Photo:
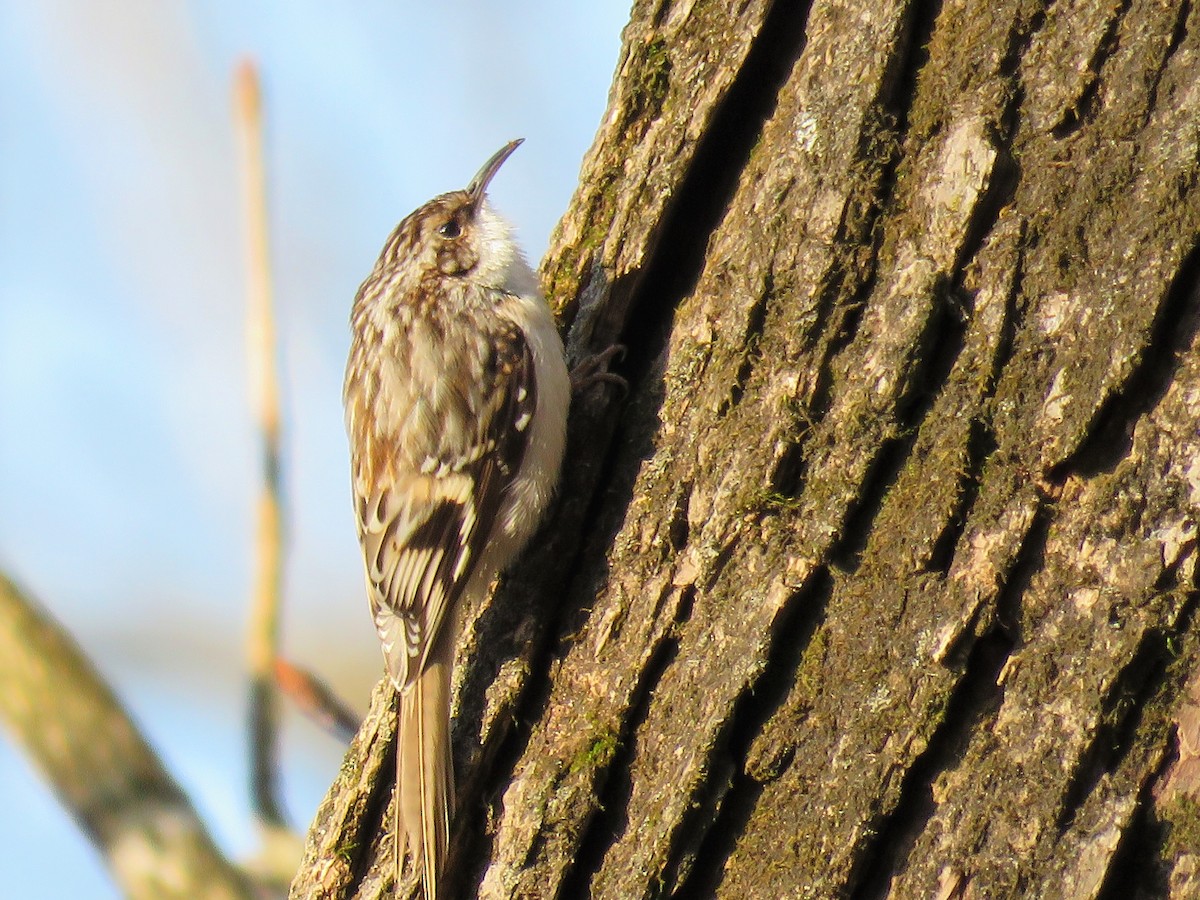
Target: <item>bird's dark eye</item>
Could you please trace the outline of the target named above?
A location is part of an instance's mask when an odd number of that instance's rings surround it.
[[[438,227],[437,231],[440,236],[447,239],[452,239],[458,237],[461,233],[461,227],[459,223],[456,219],[450,219]]]

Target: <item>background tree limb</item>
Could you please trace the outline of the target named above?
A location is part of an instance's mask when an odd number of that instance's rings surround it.
[[[28,754],[104,856],[118,885],[130,900],[243,900],[256,896],[247,880],[218,850],[182,789],[175,783],[115,697],[70,638],[37,605],[0,574],[0,713],[20,747]]]

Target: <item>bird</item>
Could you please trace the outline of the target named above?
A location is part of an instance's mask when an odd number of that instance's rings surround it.
[[[438,195],[402,220],[389,236],[374,266],[356,294],[350,318],[352,337],[344,385],[354,504],[370,608],[383,652],[387,677],[399,695],[394,830],[397,885],[405,846],[419,871],[425,900],[437,900],[454,802],[454,776],[450,745],[450,683],[461,610],[485,596],[494,580],[530,540],[551,501],[562,466],[572,385],[555,319],[507,221],[493,209],[486,192],[497,171],[523,141],[509,141],[486,161],[465,189]]]

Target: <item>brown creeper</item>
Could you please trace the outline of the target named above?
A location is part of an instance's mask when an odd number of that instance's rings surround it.
[[[358,529],[364,557],[368,596],[390,679],[400,695],[395,832],[397,869],[405,841],[421,874],[425,900],[437,900],[437,884],[448,843],[454,784],[449,739],[451,669],[463,597],[479,598],[530,537],[548,503],[560,471],[571,388],[562,345],[550,311],[508,225],[489,205],[485,193],[491,179],[520,142],[509,143],[486,162],[466,189],[437,196],[403,220],[389,237],[377,262],[357,293],[351,317],[353,335],[344,388]]]

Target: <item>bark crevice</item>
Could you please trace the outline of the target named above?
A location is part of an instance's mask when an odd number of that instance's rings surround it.
[[[721,774],[710,781],[675,834],[664,884],[673,887],[672,896],[697,900],[714,896],[725,860],[731,855],[737,838],[761,791],[761,783],[770,780],[787,761],[787,750],[772,759],[755,758],[755,744],[766,722],[781,709],[794,685],[796,674],[823,617],[833,582],[826,566],[813,570],[808,582],[790,595],[772,626],[771,638],[761,673],[754,682],[735,699],[732,714],[715,741],[710,756],[710,766]]]
[[[934,785],[939,775],[956,762],[967,742],[970,733],[981,725],[995,709],[1002,689],[996,681],[1016,644],[1001,626],[994,626],[973,642],[961,674],[946,703],[940,723],[929,739],[926,750],[915,757],[904,775],[896,805],[869,828],[875,835],[861,846],[846,886],[850,900],[882,900],[887,897],[892,876],[906,861],[917,839],[935,809]]]
[[[690,163],[673,195],[668,198],[659,224],[648,240],[644,265],[634,278],[612,289],[607,316],[624,320],[610,338],[628,346],[634,365],[631,389],[636,390],[645,371],[640,368],[658,359],[667,342],[676,306],[694,287],[704,267],[709,239],[728,209],[748,159],[771,114],[787,73],[802,49],[809,5],[778,0],[772,3],[738,73],[713,111],[707,130],[698,138]]]
[[[1050,477],[1059,483],[1072,474],[1088,477],[1111,471],[1132,451],[1134,426],[1160,402],[1179,367],[1181,355],[1193,342],[1200,327],[1200,243],[1188,252],[1157,310],[1144,345],[1124,384],[1117,386],[1099,407],[1086,436],[1074,453],[1051,470]]]

